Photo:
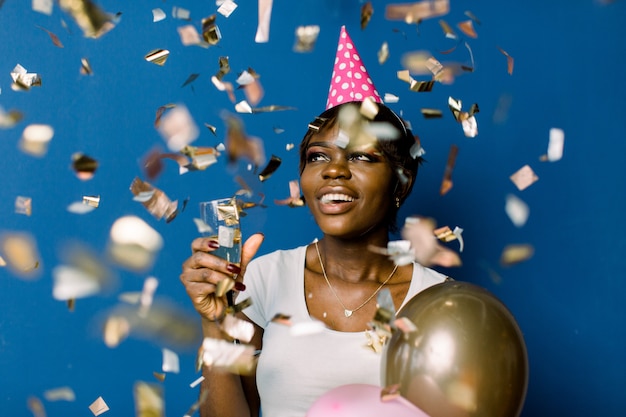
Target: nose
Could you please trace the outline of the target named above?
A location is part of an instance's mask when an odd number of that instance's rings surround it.
[[[351,178],[351,173],[348,162],[344,159],[338,159],[334,158],[327,163],[322,173],[324,179],[335,179],[342,178],[347,179]]]

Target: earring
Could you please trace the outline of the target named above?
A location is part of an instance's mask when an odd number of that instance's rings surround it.
[[[399,197],[396,196],[395,198],[395,202],[396,208],[400,208],[400,201]]]

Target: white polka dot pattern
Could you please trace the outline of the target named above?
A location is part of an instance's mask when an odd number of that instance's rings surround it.
[[[342,26],[330,85],[326,109],[328,109],[345,102],[354,101],[361,101],[370,96],[375,102],[382,103],[382,99],[375,88],[371,79],[353,43],[344,26]]]

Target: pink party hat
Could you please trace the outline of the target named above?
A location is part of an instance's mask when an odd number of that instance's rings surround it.
[[[382,101],[353,43],[344,26],[342,26],[336,54],[326,108],[326,110],[344,102],[357,101],[362,101],[366,98],[371,97],[376,103],[382,103]]]

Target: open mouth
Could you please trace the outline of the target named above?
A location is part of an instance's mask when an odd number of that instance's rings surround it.
[[[354,198],[350,196],[343,194],[336,193],[332,193],[330,194],[326,194],[321,197],[320,201],[324,204],[336,204],[341,203],[350,202],[354,201]]]

